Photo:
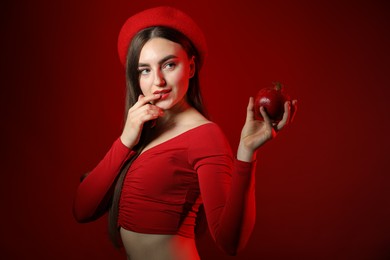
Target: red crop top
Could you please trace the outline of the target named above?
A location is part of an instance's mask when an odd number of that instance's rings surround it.
[[[194,237],[194,226],[199,206],[203,203],[211,234],[219,247],[230,254],[234,254],[245,245],[253,229],[255,216],[254,185],[254,163],[248,163],[234,160],[228,143],[219,127],[212,122],[192,129],[156,146],[151,148],[140,155],[133,163],[129,169],[123,185],[119,208],[118,225],[126,229],[141,233],[162,234],[176,234],[188,237]],[[74,213],[77,220],[82,221],[92,217],[114,181],[123,163],[135,153],[124,146],[118,138],[104,158],[80,185],[74,204]]]

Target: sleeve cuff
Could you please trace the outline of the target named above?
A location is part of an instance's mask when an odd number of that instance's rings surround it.
[[[120,154],[121,154],[127,159],[131,157],[131,156],[135,154],[135,152],[131,149],[123,144],[119,136],[114,143],[113,145],[117,150]]]
[[[234,162],[234,166],[236,170],[236,173],[240,175],[249,175],[254,169],[256,165],[257,160],[255,160],[251,162],[247,162],[241,161],[237,159],[235,159]]]

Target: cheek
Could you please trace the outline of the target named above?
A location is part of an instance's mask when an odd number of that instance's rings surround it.
[[[148,94],[148,90],[150,90],[150,83],[148,79],[144,78],[141,77],[139,81],[140,86],[141,90],[142,91],[144,95]]]
[[[176,90],[179,96],[184,96],[188,89],[189,79],[185,77],[179,77],[181,78],[176,78],[176,83],[175,83],[177,90]]]
[[[176,81],[180,87],[181,88],[186,88],[188,87],[189,79],[189,71],[187,70],[179,70],[175,76]]]

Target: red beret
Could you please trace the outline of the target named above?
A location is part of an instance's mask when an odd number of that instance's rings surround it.
[[[145,10],[130,17],[127,20],[122,27],[118,39],[118,52],[121,63],[126,67],[126,58],[130,42],[139,31],[152,26],[163,26],[175,29],[179,31],[189,38],[197,50],[200,56],[200,61],[199,66],[203,64],[207,51],[207,45],[203,33],[196,23],[186,14],[181,11],[171,7],[163,6]]]

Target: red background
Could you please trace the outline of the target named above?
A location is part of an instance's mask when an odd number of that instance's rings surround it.
[[[124,73],[116,54],[116,40],[120,27],[128,16],[148,7],[167,4],[183,9],[197,21],[208,39],[210,53],[203,71],[203,91],[212,119],[221,125],[235,150],[244,118],[248,97],[274,81],[283,81],[291,95],[299,100],[299,112],[294,123],[260,151],[257,175],[257,222],[250,244],[236,259],[390,259],[389,106],[389,7],[386,1],[267,1],[245,0],[232,2],[174,0],[168,1],[58,1],[38,0],[34,1],[3,1],[1,9],[1,91],[0,100],[1,122],[2,168],[0,187],[2,211],[0,219],[1,253],[3,259],[124,259],[123,252],[117,252],[108,241],[105,218],[89,224],[77,224],[72,216],[72,202],[80,175],[95,166],[121,132],[124,92]],[[206,259],[231,259],[219,252],[207,236],[199,244],[201,255]]]

